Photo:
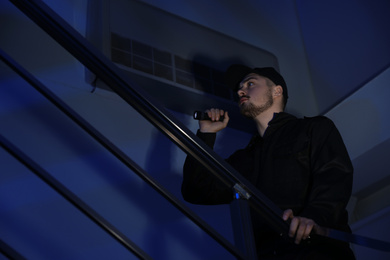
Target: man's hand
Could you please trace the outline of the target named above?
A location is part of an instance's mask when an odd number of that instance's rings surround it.
[[[309,238],[310,234],[312,231],[316,233],[321,233],[321,227],[319,226],[311,219],[306,218],[302,217],[294,216],[293,211],[290,209],[286,209],[288,210],[285,210],[282,217],[284,221],[291,219],[291,222],[289,232],[289,236],[292,238],[296,237],[295,238],[295,243],[298,244],[303,240]]]
[[[200,132],[205,133],[215,133],[223,129],[227,126],[229,119],[228,112],[226,111],[214,108],[204,111],[207,113],[211,120],[200,120],[199,123]],[[219,120],[221,116],[225,116],[223,121],[219,121]]]

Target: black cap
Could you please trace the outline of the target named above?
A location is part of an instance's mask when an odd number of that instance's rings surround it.
[[[273,67],[253,68],[253,69],[244,65],[235,64],[230,66],[227,70],[225,74],[225,79],[227,84],[233,91],[237,91],[240,83],[244,78],[246,76],[251,73],[255,73],[259,75],[267,78],[271,80],[275,85],[280,85],[283,90],[284,101],[286,105],[288,97],[287,87],[286,83],[284,79]]]

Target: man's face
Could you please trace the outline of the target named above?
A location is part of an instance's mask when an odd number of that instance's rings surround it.
[[[254,118],[268,109],[273,105],[273,100],[271,88],[267,82],[266,78],[254,73],[250,73],[240,82],[239,88],[237,92],[239,97],[239,105],[241,113],[245,116],[250,118]]]

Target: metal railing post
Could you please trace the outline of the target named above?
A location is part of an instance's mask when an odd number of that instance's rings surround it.
[[[230,205],[230,210],[231,214],[232,224],[234,234],[235,244],[246,256],[248,260],[256,260],[258,259],[257,255],[257,251],[254,236],[251,216],[250,212],[250,208],[247,201],[238,197],[238,198],[234,200]]]

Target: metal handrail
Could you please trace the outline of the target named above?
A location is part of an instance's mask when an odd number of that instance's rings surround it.
[[[147,254],[133,242],[129,239],[94,210],[80,199],[78,196],[73,193],[41,167],[34,161],[20,150],[12,143],[0,134],[0,146],[2,147],[10,154],[19,161],[62,196],[73,205],[102,228],[109,234],[128,249],[128,250],[141,259],[153,259]]]
[[[4,241],[0,240],[0,253],[1,253],[6,257],[10,259],[17,260],[26,260],[26,258],[19,253],[13,248],[6,243]]]

